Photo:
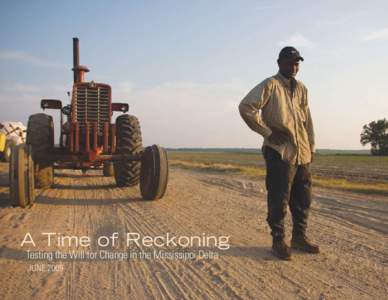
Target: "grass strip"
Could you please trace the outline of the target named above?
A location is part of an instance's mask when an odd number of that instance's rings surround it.
[[[231,164],[215,163],[208,163],[188,161],[178,160],[170,160],[170,165],[173,166],[185,169],[189,169],[207,172],[212,172],[228,174],[237,174],[264,178],[266,173],[265,169],[261,167],[248,167]],[[376,194],[388,196],[388,184],[384,183],[373,183],[353,182],[346,179],[340,179],[318,176],[313,176],[313,184],[320,187],[355,192],[369,194]]]

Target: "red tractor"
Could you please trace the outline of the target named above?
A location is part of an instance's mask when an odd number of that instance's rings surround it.
[[[54,145],[54,128],[52,116],[42,113],[31,115],[28,119],[26,144],[15,146],[12,151],[10,165],[10,194],[12,204],[24,207],[31,206],[34,201],[34,186],[44,189],[50,187],[54,180],[54,169],[80,169],[84,173],[89,169],[103,169],[103,176],[114,176],[118,187],[134,186],[140,182],[140,189],[143,199],[152,200],[162,198],[166,190],[168,178],[168,163],[166,151],[156,144],[143,149],[141,132],[138,119],[134,115],[125,114],[128,110],[128,104],[112,102],[112,94],[111,87],[106,84],[84,81],[84,76],[88,68],[79,64],[79,38],[73,38],[73,63],[74,81],[72,93],[71,104],[63,106],[61,100],[45,99],[41,100],[41,108],[59,110],[61,127],[59,145]],[[116,123],[112,123],[112,116],[114,111],[123,112],[116,118]]]

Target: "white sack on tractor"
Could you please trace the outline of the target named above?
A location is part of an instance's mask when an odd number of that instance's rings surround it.
[[[11,147],[26,142],[26,128],[22,122],[17,122],[5,121],[0,123],[0,134],[5,136],[5,142],[3,147],[1,147],[0,152],[1,159],[8,162],[10,158],[11,151]]]

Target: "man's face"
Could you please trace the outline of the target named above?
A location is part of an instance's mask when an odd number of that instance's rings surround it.
[[[278,64],[280,73],[282,73],[285,77],[289,78],[291,77],[295,77],[299,70],[299,60],[278,60]]]

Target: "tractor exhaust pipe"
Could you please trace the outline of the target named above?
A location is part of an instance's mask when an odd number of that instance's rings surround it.
[[[76,37],[74,37],[73,40],[73,65],[74,79],[74,83],[78,83],[79,81],[78,71],[79,63],[79,39]]]
[[[76,37],[74,37],[73,40],[73,69],[72,69],[74,73],[74,83],[80,83],[84,82],[84,74],[85,72],[89,72],[89,70],[87,67],[79,65],[79,39]]]

